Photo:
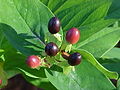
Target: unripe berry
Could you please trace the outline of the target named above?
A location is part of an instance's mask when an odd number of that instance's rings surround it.
[[[51,56],[55,56],[58,52],[59,51],[58,47],[55,43],[51,42],[47,44],[45,48],[45,51],[47,55]]]
[[[26,64],[31,68],[36,68],[40,66],[41,65],[41,61],[38,56],[32,55],[33,56],[28,56],[27,61],[26,59]]]
[[[58,18],[56,17],[52,17],[49,22],[48,25],[48,29],[51,34],[55,34],[60,31],[60,22]]]
[[[2,84],[2,80],[0,78],[0,86]]]
[[[72,66],[74,66],[80,64],[81,60],[81,55],[78,53],[74,53],[70,55],[68,61],[68,63]]]
[[[74,44],[78,42],[80,37],[80,31],[76,28],[71,28],[71,29],[67,31],[66,36],[66,42],[67,40],[70,44]]]

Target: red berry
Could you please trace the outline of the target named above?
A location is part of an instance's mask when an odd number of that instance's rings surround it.
[[[33,56],[28,56],[27,61],[26,59],[26,64],[31,68],[36,68],[40,66],[41,65],[41,61],[38,56],[32,55]]]
[[[60,31],[60,22],[58,18],[56,17],[52,17],[49,22],[48,25],[48,29],[51,34],[55,34]]]
[[[68,61],[68,63],[72,66],[74,66],[80,64],[81,60],[81,55],[78,53],[74,53],[70,55]]]
[[[66,42],[67,40],[70,44],[74,44],[78,42],[80,37],[80,31],[76,28],[71,28],[71,29],[67,31],[66,36]]]
[[[51,56],[55,56],[58,52],[59,51],[58,47],[55,43],[51,42],[47,44],[45,48],[45,51],[47,55]]]
[[[2,84],[2,80],[0,78],[0,86]]]

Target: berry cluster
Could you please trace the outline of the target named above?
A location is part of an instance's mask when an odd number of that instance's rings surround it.
[[[55,55],[59,52],[61,52],[62,55],[64,59],[68,60],[68,64],[72,66],[74,66],[80,64],[81,60],[81,55],[78,53],[77,52],[69,55],[66,51],[65,53],[64,50],[59,50],[58,46],[54,43],[52,42],[48,42],[50,43],[46,44],[45,49],[46,54],[51,57],[52,56],[57,56]],[[66,36],[66,38],[65,36],[67,42],[71,44],[74,44],[78,42],[80,37],[80,31],[76,28],[71,28],[71,29],[67,31]],[[60,22],[58,18],[56,17],[52,17],[49,21],[48,25],[48,29],[51,34],[55,34],[59,32],[60,30]],[[27,65],[32,68],[36,68],[40,66],[42,62],[40,59],[40,57],[33,55],[31,56],[29,56],[26,61]]]

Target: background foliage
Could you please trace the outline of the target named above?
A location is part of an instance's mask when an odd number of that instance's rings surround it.
[[[115,89],[116,90],[120,90],[119,80],[116,88],[109,79],[118,79],[120,72],[119,68],[120,66],[120,58],[119,54],[120,52],[119,48],[112,48],[117,44],[120,39],[120,29],[119,25],[120,11],[120,0],[61,0],[4,0],[0,0],[0,64],[0,78],[4,80],[3,86],[7,84],[7,79],[19,73],[22,73],[27,81],[39,87],[45,88],[45,90],[50,90],[50,88],[53,90],[59,89],[60,90],[74,90],[72,89],[81,90],[111,90]],[[45,44],[52,41],[56,43],[60,48],[62,45],[64,50],[68,45],[64,39],[66,31],[74,26],[79,29],[81,33],[81,37],[78,43],[72,46],[72,52],[76,52],[74,51],[80,52],[83,57],[82,63],[79,65],[74,67],[69,67],[64,59],[60,57],[55,57],[63,61],[62,63],[52,66],[49,70],[48,68],[32,69],[28,68],[25,64],[25,60],[26,56],[35,54],[40,56],[44,58],[44,50]],[[47,27],[49,19],[54,16],[57,16],[61,22],[61,29],[59,33],[62,36],[58,37],[50,34]],[[58,66],[62,65],[62,67]],[[51,86],[54,85],[55,87]]]

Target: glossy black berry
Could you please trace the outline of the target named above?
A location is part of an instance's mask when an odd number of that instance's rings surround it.
[[[117,87],[117,80],[113,79],[110,79],[113,84]]]
[[[68,61],[68,63],[72,66],[74,66],[80,64],[81,60],[81,55],[78,53],[74,53],[70,55]]]
[[[55,56],[58,52],[59,51],[58,47],[55,43],[51,42],[47,44],[45,48],[45,51],[47,55],[51,56]]]
[[[60,22],[58,18],[56,17],[52,17],[49,22],[48,25],[48,29],[51,34],[55,34],[60,31]]]

